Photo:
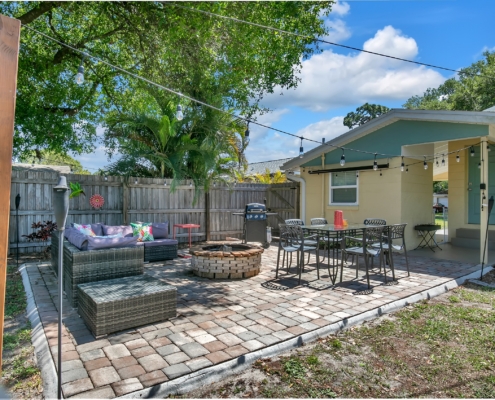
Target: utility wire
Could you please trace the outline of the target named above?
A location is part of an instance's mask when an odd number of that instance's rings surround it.
[[[315,42],[319,42],[331,45],[374,55],[392,59],[410,63],[461,74],[470,74],[464,71],[416,61],[376,52],[328,41],[323,39],[316,38],[312,36],[300,34],[282,29],[256,23],[240,19],[234,17],[226,16],[194,8],[190,8],[173,3],[161,3],[166,5],[204,14],[209,16],[216,17],[265,29],[311,40]],[[477,76],[484,76],[482,75],[473,74]],[[495,79],[492,77],[488,77],[486,78]]]
[[[387,158],[402,157],[399,155],[389,154],[355,149],[348,147],[335,145],[328,143],[323,143],[319,141],[301,136],[288,132],[254,121],[250,119],[224,110],[217,107],[191,97],[150,80],[111,63],[103,59],[90,54],[87,52],[74,47],[35,29],[27,25],[22,26],[36,33],[41,35],[54,42],[84,56],[102,63],[114,69],[129,75],[135,78],[162,89],[180,97],[187,99],[192,102],[202,105],[246,122],[254,124],[267,129],[287,135],[292,137],[321,145],[325,145],[334,149],[340,149],[369,155],[387,157]],[[428,160],[433,159],[438,155],[435,154],[423,156]],[[451,153],[443,153],[447,155]]]

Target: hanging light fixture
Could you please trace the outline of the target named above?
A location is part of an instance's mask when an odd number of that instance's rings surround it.
[[[406,167],[406,171],[404,172],[408,173],[408,167]]]
[[[378,166],[376,158],[377,157],[377,153],[375,153],[374,156],[373,170],[376,170],[374,171],[378,170]]]
[[[426,156],[424,156],[424,161],[423,165],[425,170],[429,169],[428,168],[428,165],[426,160]]]
[[[479,162],[478,165],[478,169],[481,169],[481,162]]]
[[[340,161],[340,165],[343,166],[345,165],[345,152],[343,148],[341,149],[342,151],[342,153]]]
[[[322,144],[325,144],[325,138],[322,138]]]
[[[359,178],[359,174],[360,173],[356,172],[356,178]]]
[[[192,182],[190,182],[189,186],[192,187]]]
[[[302,136],[300,137],[301,141],[299,152],[299,158],[303,158],[304,153],[303,146],[303,138]]]
[[[104,175],[104,180],[107,181],[108,179],[107,175]]]
[[[460,158],[459,151],[457,151],[456,160],[456,162],[460,162]]]
[[[138,179],[136,177],[135,182],[136,186],[138,183]]]
[[[442,158],[441,165],[444,166],[445,166],[445,161],[444,154],[442,154]]]
[[[382,176],[382,171],[380,169],[380,176]]]
[[[491,148],[488,142],[487,143],[487,151],[490,152],[491,150]]]
[[[177,120],[180,121],[184,118],[183,111],[182,113],[182,108],[181,104],[178,104],[177,107],[176,115],[175,115]]]
[[[474,148],[475,147],[471,146],[471,150],[470,153],[471,157],[474,157],[475,153]]]
[[[436,167],[439,167],[439,163],[437,158],[436,161]]]
[[[84,69],[83,62],[84,64],[85,55],[82,56],[81,62],[78,68],[77,73],[75,77],[75,80],[76,84],[80,85],[84,83]]]
[[[404,156],[402,156],[401,167],[400,166],[401,172],[404,172],[404,166],[405,168],[404,160]]]
[[[165,179],[164,182],[164,186],[167,186],[167,183]]]
[[[249,138],[250,133],[249,126],[249,121],[247,121],[247,123],[245,133],[245,138]]]

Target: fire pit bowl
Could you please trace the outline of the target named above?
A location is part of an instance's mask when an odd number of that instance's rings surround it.
[[[238,244],[230,242],[219,242],[202,246],[197,246],[190,249],[191,259],[191,264],[195,275],[212,279],[240,279],[252,277],[260,273],[261,255],[264,250],[258,246],[247,244]]]

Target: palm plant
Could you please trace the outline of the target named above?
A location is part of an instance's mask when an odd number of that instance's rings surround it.
[[[260,174],[258,173],[254,175],[254,178],[257,182],[265,184],[270,184],[283,183],[287,182],[287,179],[284,173],[283,174],[280,170],[276,172],[272,175],[267,167],[264,174]]]

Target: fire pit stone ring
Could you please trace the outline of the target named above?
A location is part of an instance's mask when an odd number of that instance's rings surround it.
[[[200,246],[192,247],[189,252],[192,256],[191,263],[193,269],[193,273],[198,276],[213,279],[240,279],[252,277],[259,274],[261,262],[261,256],[264,250],[260,247],[255,245],[226,242],[218,242]]]

